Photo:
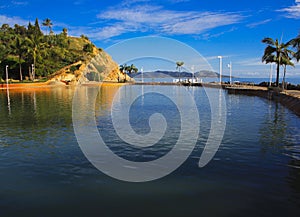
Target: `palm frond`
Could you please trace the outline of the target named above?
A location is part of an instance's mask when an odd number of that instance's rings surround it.
[[[275,45],[275,41],[271,38],[267,37],[263,39],[262,42],[263,43],[270,45]]]

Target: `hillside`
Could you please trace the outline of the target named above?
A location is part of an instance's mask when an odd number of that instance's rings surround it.
[[[93,50],[92,55],[86,56],[86,59],[84,61],[82,60],[69,65],[59,70],[50,76],[49,83],[58,82],[63,82],[69,84],[76,84],[91,81],[99,82],[104,81],[111,81],[116,82],[124,80],[124,74],[120,73],[118,63],[114,62],[110,55],[101,49],[94,47]]]
[[[76,37],[68,36],[68,31],[64,28],[61,33],[55,34],[51,31],[46,35],[41,31],[38,19],[37,18],[33,26],[30,22],[27,27],[16,24],[13,28],[7,24],[3,24],[0,28],[0,81],[6,79],[6,67],[8,72],[8,76],[11,81],[43,81],[47,80],[54,81],[62,81],[66,83],[74,82],[73,83],[90,80],[95,81],[101,81],[105,80],[116,81],[121,80],[124,76],[119,71],[118,65],[113,61],[111,57],[100,48],[98,48],[85,36]]]

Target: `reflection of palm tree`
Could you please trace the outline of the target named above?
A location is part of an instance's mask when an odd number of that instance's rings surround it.
[[[285,121],[284,111],[281,110],[282,106],[279,106],[279,103],[275,103],[275,105],[274,112],[272,111],[271,110],[265,121],[261,127],[259,131],[260,135],[260,142],[262,146],[262,150],[264,153],[268,151],[276,151],[276,152],[283,148],[283,143],[286,136],[286,131],[287,125]],[[271,104],[274,105],[274,103]]]
[[[178,69],[179,73],[179,83],[180,81],[180,75],[181,69],[184,64],[185,63],[181,61],[177,61],[179,62],[176,62],[176,69]]]

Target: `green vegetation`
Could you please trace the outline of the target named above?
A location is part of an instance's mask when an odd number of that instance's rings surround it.
[[[267,46],[264,51],[264,54],[262,58],[262,62],[265,62],[266,64],[271,63],[276,63],[277,67],[276,68],[276,87],[279,87],[280,67],[282,66],[284,70],[282,85],[284,87],[286,71],[287,66],[295,66],[291,59],[296,59],[296,61],[300,61],[300,35],[297,36],[297,37],[291,40],[286,43],[281,42],[280,43],[278,39],[266,38],[265,38],[261,41],[266,44],[267,44]]]
[[[126,64],[122,65],[120,65],[119,68],[122,73],[125,74],[124,82],[126,82],[126,74],[130,74],[139,72],[138,71],[138,68],[135,68],[137,67],[133,65],[135,64],[131,64],[130,66]]]
[[[64,67],[79,61],[82,60],[84,61],[90,59],[93,55],[93,50],[95,46],[89,41],[87,37],[83,35],[79,38],[68,36],[68,31],[65,27],[60,34],[54,34],[52,30],[52,21],[48,18],[43,21],[42,25],[49,29],[49,34],[44,35],[40,28],[38,19],[36,19],[34,25],[29,22],[27,27],[16,24],[12,28],[7,24],[3,24],[0,28],[0,78],[5,79],[5,68],[7,64],[9,67],[9,78],[22,81],[23,80],[33,80],[36,78],[46,78],[55,72]],[[73,68],[69,71],[73,72],[77,69]]]

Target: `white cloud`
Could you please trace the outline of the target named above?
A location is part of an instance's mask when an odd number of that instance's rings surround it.
[[[298,5],[291,6],[287,8],[284,8],[279,10],[280,12],[284,12],[285,13],[284,16],[288,18],[299,19],[300,19],[300,4],[296,4]],[[300,2],[300,0],[296,1],[299,2]]]
[[[236,63],[237,65],[246,66],[262,66],[266,64],[262,62],[260,58],[249,58],[251,59],[246,59],[238,62]]]
[[[10,26],[14,26],[15,24],[22,25],[27,25],[29,21],[27,20],[25,20],[19,17],[9,17],[4,15],[0,15],[0,25],[5,24],[9,24]]]
[[[240,22],[243,18],[240,14],[234,13],[206,12],[165,10],[159,6],[153,6],[145,5],[143,6],[139,6],[128,8],[113,8],[102,13],[97,16],[99,19],[105,22],[115,22],[124,27],[123,29],[119,28],[119,34],[123,34],[125,30],[129,32],[136,31],[144,32],[145,31],[168,34],[168,35],[199,34],[208,30],[222,26],[234,24]],[[109,28],[105,27],[106,31],[103,37],[109,37]],[[116,36],[118,31],[112,27],[112,36]]]
[[[257,22],[246,25],[250,28],[254,28],[258,26],[263,25],[272,21],[272,19],[265,19],[267,20],[264,20]]]
[[[13,5],[20,6],[24,6],[28,4],[28,2],[26,1],[13,1],[11,2]]]

